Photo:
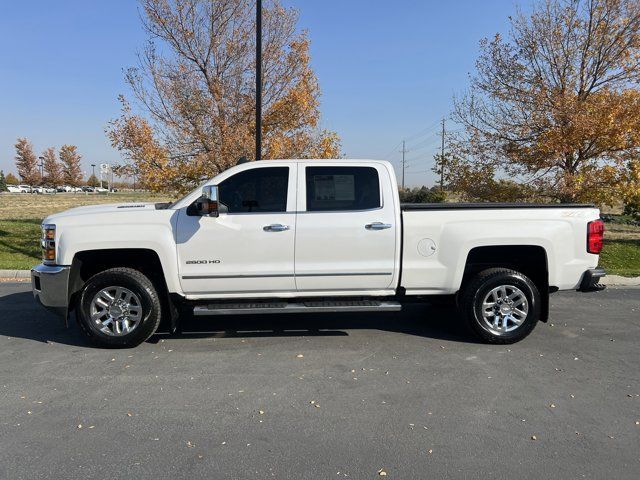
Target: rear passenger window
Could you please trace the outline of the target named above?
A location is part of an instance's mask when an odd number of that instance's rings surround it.
[[[381,206],[380,190],[378,174],[376,169],[371,167],[305,167],[306,179],[307,211],[341,211],[375,209]]]

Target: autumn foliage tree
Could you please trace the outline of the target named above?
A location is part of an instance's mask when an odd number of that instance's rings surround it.
[[[77,151],[77,147],[73,145],[63,145],[60,149],[59,153],[60,163],[61,163],[62,177],[63,182],[67,185],[76,187],[81,185],[82,181],[82,173],[80,163],[81,156]]]
[[[139,56],[139,65],[127,71],[125,78],[143,115],[136,115],[122,96],[123,114],[109,125],[108,135],[112,143],[135,168],[146,188],[185,190],[233,165],[240,156],[253,157],[255,132],[255,2],[248,0],[140,0],[144,26],[149,35],[149,42]],[[309,41],[305,33],[296,31],[297,11],[283,7],[274,0],[265,2],[263,15],[263,158],[319,158],[336,157],[339,153],[339,142],[336,133],[320,130],[319,91],[317,79],[309,64]]]
[[[15,185],[19,184],[19,181],[17,177],[12,173],[8,173],[6,177],[6,184],[9,185]]]
[[[482,42],[476,75],[472,77],[470,91],[456,100],[453,116],[464,128],[453,143],[456,156],[447,170],[447,183],[468,198],[495,199],[492,192],[503,199],[538,198],[605,203],[640,193],[640,3],[636,0],[546,0],[536,4],[530,15],[519,14],[510,20],[511,29],[507,38],[498,35]]]
[[[54,187],[60,184],[62,180],[62,171],[61,166],[57,159],[55,148],[51,147],[45,150],[42,154],[43,167],[44,173],[44,184]]]
[[[96,187],[100,185],[100,183],[97,177],[93,174],[91,175],[90,175],[86,182],[86,185],[94,187]]]
[[[24,183],[31,185],[37,185],[40,181],[40,174],[38,170],[37,158],[34,152],[32,144],[25,138],[18,138],[15,148],[16,149],[15,162],[18,174]]]

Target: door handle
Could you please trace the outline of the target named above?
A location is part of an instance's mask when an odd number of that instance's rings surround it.
[[[276,224],[272,224],[263,227],[263,230],[267,232],[279,232],[289,230],[290,227],[288,225]]]
[[[393,225],[380,222],[375,222],[365,225],[366,230],[381,230],[388,229],[392,227],[392,226]]]

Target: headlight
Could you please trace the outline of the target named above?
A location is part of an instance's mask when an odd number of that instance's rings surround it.
[[[42,227],[42,237],[41,241],[42,251],[43,263],[48,264],[56,264],[56,246],[55,242],[56,234],[56,226],[52,224],[43,224]]]

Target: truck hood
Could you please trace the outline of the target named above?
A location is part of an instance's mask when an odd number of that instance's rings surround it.
[[[122,203],[120,204],[110,204],[86,206],[73,208],[68,210],[51,215],[44,220],[43,223],[56,223],[57,220],[64,219],[70,217],[75,217],[87,215],[128,213],[131,214],[135,212],[147,212],[157,210],[156,203]]]

